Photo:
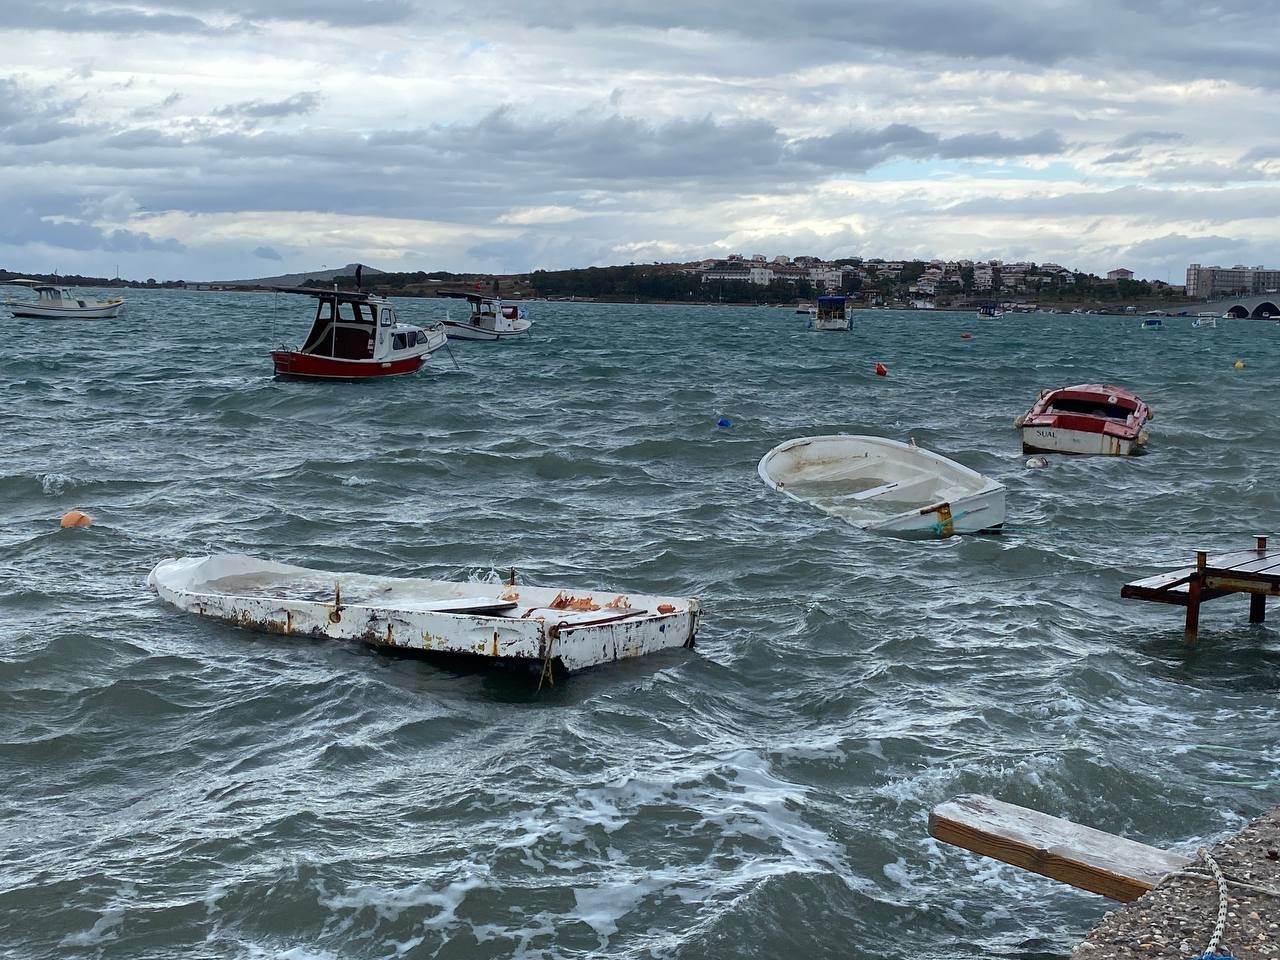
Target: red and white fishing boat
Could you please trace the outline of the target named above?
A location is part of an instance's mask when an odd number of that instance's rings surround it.
[[[1023,453],[1061,453],[1091,455],[1129,455],[1139,452],[1147,441],[1147,425],[1154,415],[1144,402],[1128,390],[1110,384],[1080,384],[1064,388],[1043,390],[1030,410],[1015,420],[1015,425],[1021,432]]]
[[[500,298],[486,297],[476,293],[449,291],[441,290],[436,295],[467,300],[472,311],[466,320],[455,320],[448,317],[443,321],[449,337],[453,339],[490,341],[511,339],[526,334],[531,326],[525,306],[504,304]]]
[[[414,373],[422,367],[432,352],[447,344],[447,336],[441,323],[424,328],[400,323],[390,302],[385,298],[368,293],[303,287],[277,288],[281,292],[310,296],[317,299],[317,310],[310,330],[301,348],[283,347],[271,352],[276,376],[296,379],[349,380],[375,379]]]

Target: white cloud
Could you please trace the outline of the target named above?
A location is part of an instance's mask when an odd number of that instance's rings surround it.
[[[1105,271],[1119,256],[1142,276],[1181,275],[1183,256],[1272,263],[1280,198],[1279,76],[1271,67],[1280,29],[1263,0],[1210,7],[1174,0],[1157,5],[1058,0],[1029,6],[915,0],[849,15],[847,3],[809,0],[752,11],[713,0],[607,5],[571,0],[552,5],[476,0],[467,3],[327,0],[139,0],[126,4],[15,0],[2,23],[10,71],[0,84],[0,201],[15,211],[0,241],[7,266],[36,269],[53,255],[67,272],[155,275],[163,268],[193,280],[252,274],[270,250],[288,271],[359,259],[386,269],[475,269],[495,272],[658,259],[684,260],[736,249],[778,253],[1031,257]]]

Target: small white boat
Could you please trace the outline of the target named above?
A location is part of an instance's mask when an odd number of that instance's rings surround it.
[[[1163,320],[1159,317],[1146,317],[1141,322],[1141,327],[1144,329],[1163,329]]]
[[[14,318],[29,318],[52,319],[60,318],[93,319],[116,318],[126,302],[120,297],[101,299],[77,295],[69,287],[52,285],[28,279],[14,279],[3,282],[11,284],[28,286],[37,297],[36,301],[6,298],[4,305]]]
[[[848,331],[850,327],[850,316],[848,304],[848,297],[839,295],[825,295],[817,298],[817,302],[807,323],[808,329],[820,331]]]
[[[1213,315],[1207,316],[1199,315],[1191,320],[1191,326],[1195,328],[1210,329],[1216,328],[1217,324],[1217,316]]]
[[[463,292],[437,291],[438,296],[467,300],[472,310],[466,320],[456,320],[447,317],[443,322],[450,339],[494,341],[510,339],[527,334],[532,324],[525,307],[520,305],[503,304],[501,299]]]
[[[234,554],[161,560],[151,572],[147,581],[161,599],[179,608],[246,628],[281,634],[350,640],[420,652],[460,654],[571,671],[675,647],[692,647],[701,612],[697,600],[599,591],[383,577],[310,569]]]
[[[925,536],[944,536],[995,530],[1005,521],[1005,486],[943,456],[910,444],[873,436],[831,435],[790,439],[771,450],[759,462],[758,473],[770,488],[861,528],[877,532]]]

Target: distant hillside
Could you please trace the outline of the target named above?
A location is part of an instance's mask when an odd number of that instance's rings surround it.
[[[252,279],[221,281],[215,282],[220,286],[301,286],[312,280],[319,281],[331,281],[338,277],[353,277],[358,264],[350,263],[342,267],[309,272]],[[364,264],[362,277],[371,277],[384,274],[384,272]]]

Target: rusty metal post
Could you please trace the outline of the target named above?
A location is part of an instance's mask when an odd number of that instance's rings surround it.
[[[1196,571],[1192,576],[1188,584],[1188,593],[1187,608],[1184,631],[1184,644],[1193,646],[1197,641],[1199,613],[1204,577],[1204,570],[1207,564],[1207,553],[1203,551],[1196,551]]]
[[[1261,623],[1265,621],[1265,611],[1266,595],[1254,593],[1250,597],[1250,604],[1249,623]],[[1260,558],[1265,557],[1267,546],[1267,536],[1256,536],[1256,547]]]

